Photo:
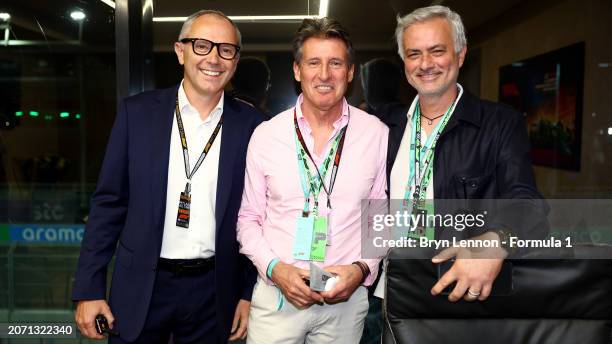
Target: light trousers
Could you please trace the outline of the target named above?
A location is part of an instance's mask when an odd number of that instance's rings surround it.
[[[282,308],[278,311],[280,290],[275,286],[269,285],[259,278],[255,286],[253,293],[248,325],[247,344],[348,344],[355,344],[359,343],[363,330],[365,318],[369,308],[367,289],[362,286],[358,287],[350,298],[345,302],[331,305],[327,304],[320,305],[314,304],[308,308],[299,310],[285,298]]]

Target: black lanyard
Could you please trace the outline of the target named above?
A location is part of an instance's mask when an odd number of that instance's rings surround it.
[[[340,133],[341,137],[334,157],[334,162],[332,166],[332,170],[330,179],[329,192],[325,185],[324,180],[320,173],[319,169],[314,160],[306,145],[299,127],[297,119],[297,113],[294,107],[294,125],[296,134],[302,148],[306,154],[312,162],[314,166],[324,191],[327,196],[327,204],[328,208],[332,208],[331,207],[330,197],[334,187],[338,169],[341,158],[344,142],[346,135],[346,131],[349,124],[342,128]],[[308,171],[308,165],[306,161],[304,161],[304,166]],[[328,167],[329,160],[323,163]],[[349,111],[349,121],[350,119],[350,109]]]
[[[223,120],[223,113],[218,123],[205,146],[203,151],[199,157],[193,169],[190,173],[189,155],[188,150],[187,141],[179,107],[179,100],[177,94],[176,103],[176,108],[175,113],[177,121],[177,124],[182,146],[184,163],[187,182],[185,188],[185,193],[190,194],[191,187],[190,186],[191,180],[192,178],[203,162],[209,151],[218,134],[218,133],[221,128]]]

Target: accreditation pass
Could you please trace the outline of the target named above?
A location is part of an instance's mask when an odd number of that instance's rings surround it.
[[[28,323],[0,323],[0,338],[76,338],[77,334],[76,324],[70,323],[39,323],[32,322]]]

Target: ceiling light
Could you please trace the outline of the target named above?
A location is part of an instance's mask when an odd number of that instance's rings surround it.
[[[115,2],[111,0],[99,0],[103,3],[109,6],[114,9],[115,9]]]
[[[228,16],[234,21],[239,22],[260,21],[264,21],[268,22],[273,21],[300,21],[308,18],[312,19],[317,18],[317,16],[305,15],[273,15],[269,16]]]
[[[10,20],[11,17],[9,13],[3,12],[1,12],[0,15],[0,20],[5,21],[6,21]]]
[[[273,15],[251,16],[229,16],[230,19],[236,22],[298,22],[304,19],[314,19],[324,17],[326,17],[328,13],[329,0],[321,0],[318,15]],[[155,22],[184,22],[188,17],[154,17],[153,20]]]
[[[328,10],[329,0],[320,0],[319,14],[318,16],[322,18],[323,17],[327,17],[328,13]]]
[[[300,21],[304,19],[311,19],[318,18],[318,16],[308,15],[273,15],[269,16],[229,16],[230,19],[236,22],[267,22],[290,21]],[[184,22],[188,17],[154,17],[153,20],[155,22]]]
[[[70,17],[74,20],[76,21],[80,21],[84,20],[86,16],[84,12],[80,10],[75,10],[70,13]]]

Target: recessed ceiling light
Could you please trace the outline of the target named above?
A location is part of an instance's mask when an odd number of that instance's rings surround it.
[[[114,9],[115,9],[115,2],[111,0],[99,0],[103,3],[109,6]]]
[[[76,21],[80,21],[84,20],[86,16],[84,12],[80,10],[75,10],[70,13],[70,17],[74,20]]]
[[[283,22],[300,21],[304,19],[314,19],[324,17],[326,17],[328,13],[329,0],[321,0],[320,2],[319,11],[318,15],[279,15],[245,16],[229,16],[229,18],[236,22]],[[184,22],[188,17],[154,17],[153,20],[155,22]]]
[[[328,13],[328,10],[329,0],[320,0],[319,15],[319,17],[327,17]]]

